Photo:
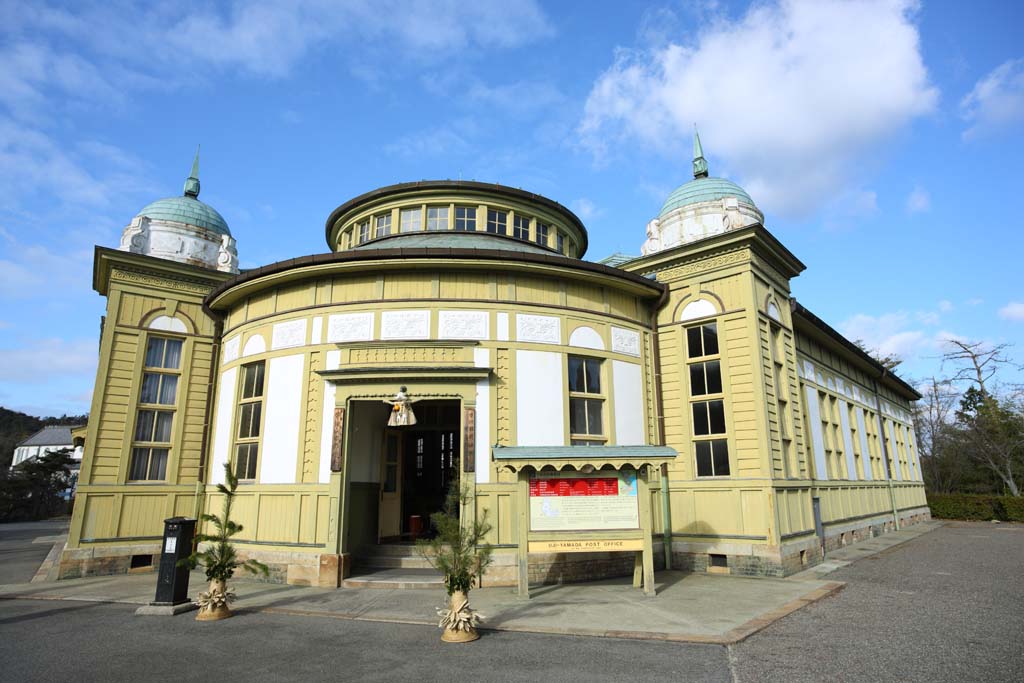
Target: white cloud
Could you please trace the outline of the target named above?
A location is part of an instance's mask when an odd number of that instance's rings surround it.
[[[1024,303],[1020,302],[1011,302],[999,309],[998,314],[1000,318],[1012,321],[1024,321]]]
[[[676,154],[689,136],[693,121],[699,124],[707,153],[744,173],[738,179],[763,207],[794,216],[819,208],[852,178],[856,165],[903,125],[933,109],[939,93],[929,84],[913,16],[918,5],[910,0],[874,0],[862,2],[803,2],[785,0],[770,4],[755,4],[740,20],[715,19],[693,29],[694,43],[647,44],[637,49],[617,49],[613,65],[593,83],[578,132],[582,143],[600,159],[633,140]]]
[[[976,306],[980,305],[984,303],[984,299],[975,297],[967,300],[966,304],[970,306]]]
[[[604,214],[605,210],[594,204],[590,199],[584,198],[579,198],[570,203],[571,208],[582,220],[587,221],[598,218]]]
[[[0,349],[0,382],[43,382],[51,378],[64,377],[68,382],[91,379],[94,375],[98,357],[97,343],[95,339],[84,339],[68,340],[59,338],[31,339],[18,348],[8,349]]]
[[[71,249],[63,253],[58,253],[45,246],[34,244],[24,244],[10,239],[0,259],[0,300],[29,299],[50,299],[55,291],[79,291],[84,283],[90,282],[92,259],[91,250]]]
[[[471,146],[462,132],[457,132],[450,127],[440,127],[406,135],[385,146],[385,151],[390,154],[418,158],[460,154],[470,151]]]
[[[972,91],[961,100],[960,105],[962,116],[970,125],[961,135],[967,140],[1024,122],[1024,58],[1006,61],[976,83]]]
[[[938,304],[939,311],[943,313],[951,312],[954,308],[954,304],[948,300],[941,300]]]
[[[906,202],[906,210],[910,213],[922,213],[930,210],[930,195],[927,190],[920,186],[915,186],[908,196]]]

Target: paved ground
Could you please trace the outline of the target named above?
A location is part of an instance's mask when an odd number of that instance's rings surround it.
[[[73,601],[1,600],[0,609],[0,679],[9,680],[224,676],[228,680],[257,677],[261,680],[352,678],[428,681],[468,677],[483,680],[603,680],[862,681],[1018,681],[1024,668],[1024,584],[1020,580],[1024,557],[1024,525],[952,524],[838,569],[827,577],[847,582],[843,591],[798,610],[737,644],[729,646],[488,631],[477,644],[443,646],[434,627],[335,618],[309,609],[300,615],[242,610],[236,618],[213,624],[195,622],[189,615],[170,618],[133,616],[134,606]],[[66,660],[52,658],[54,641],[80,661],[73,673]],[[261,586],[267,604],[282,599],[281,587]],[[225,649],[239,655],[230,665],[219,657]],[[380,594],[375,600],[387,604],[386,591],[357,591]],[[725,609],[732,597],[724,593],[716,598]],[[845,549],[841,559],[864,554]]]
[[[1024,679],[1024,525],[957,522],[878,555],[865,558],[828,576],[847,583],[842,592],[789,616],[732,648],[738,681],[814,681],[826,679],[856,681],[1018,681]]]
[[[51,549],[53,541],[34,543],[37,538],[51,537],[67,532],[68,519],[37,522],[0,524],[0,584],[25,583],[29,582]]]

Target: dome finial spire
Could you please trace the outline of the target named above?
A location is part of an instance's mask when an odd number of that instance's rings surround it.
[[[185,183],[184,190],[184,195],[193,198],[197,198],[200,192],[199,169],[199,154],[200,148],[197,144],[197,149],[190,174]]]
[[[693,157],[693,172],[694,178],[704,178],[708,177],[708,166],[703,154],[702,146],[700,140],[696,124],[694,124]]]

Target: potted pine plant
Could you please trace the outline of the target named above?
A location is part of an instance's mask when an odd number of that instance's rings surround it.
[[[447,608],[438,609],[439,627],[443,629],[442,642],[470,642],[480,638],[476,629],[482,617],[469,606],[468,595],[475,581],[484,574],[492,559],[493,547],[483,540],[492,528],[485,515],[471,523],[463,523],[458,512],[471,501],[468,487],[460,487],[457,481],[449,489],[443,509],[431,515],[431,522],[436,534],[432,539],[416,541],[422,556],[436,569],[442,572],[449,600]]]
[[[215,532],[211,534],[201,533],[196,535],[197,544],[207,544],[204,549],[195,551],[180,562],[191,569],[199,565],[204,566],[206,577],[209,581],[209,591],[199,593],[196,603],[200,607],[196,620],[215,621],[231,617],[230,603],[235,599],[235,594],[228,589],[227,582],[239,568],[265,576],[269,573],[267,565],[253,559],[240,561],[230,538],[243,530],[243,526],[231,520],[231,511],[238,483],[237,479],[229,464],[225,463],[226,484],[218,484],[217,489],[224,497],[222,515],[206,514],[201,515],[202,520],[212,525]]]

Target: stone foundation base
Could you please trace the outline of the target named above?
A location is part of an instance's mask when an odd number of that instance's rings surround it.
[[[145,543],[147,544],[110,546],[102,545],[77,548],[65,548],[60,557],[57,579],[68,579],[93,576],[100,576],[133,573],[137,571],[153,571],[159,564],[161,549],[160,543]]]
[[[786,577],[821,563],[831,551],[896,530],[892,515],[883,514],[857,520],[825,525],[824,556],[821,542],[813,531],[785,540],[781,547],[764,545],[727,542],[716,543],[712,542],[703,543],[672,541],[672,569],[697,572],[718,573],[747,576]],[[900,512],[900,526],[905,527],[931,519],[929,508],[924,507]]]

